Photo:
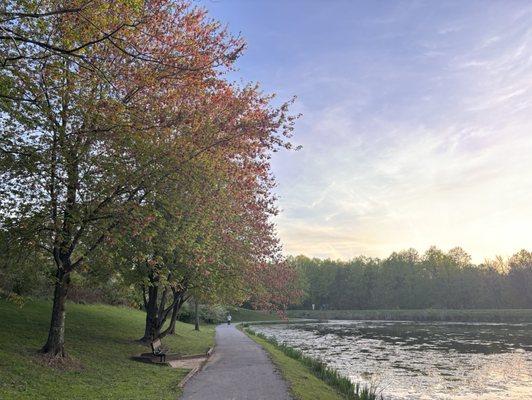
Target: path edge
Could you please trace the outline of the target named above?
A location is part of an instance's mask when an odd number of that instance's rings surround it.
[[[215,344],[213,347],[209,348],[209,349],[206,353],[206,357],[204,361],[202,361],[200,365],[191,369],[188,373],[181,381],[178,385],[178,387],[182,389],[188,382],[191,378],[201,371],[206,364],[209,360],[215,350]]]

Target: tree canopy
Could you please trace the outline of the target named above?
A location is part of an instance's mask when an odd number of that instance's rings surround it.
[[[290,102],[273,107],[272,95],[263,94],[256,84],[234,84],[225,77],[244,46],[242,38],[232,36],[202,10],[184,1],[156,0],[144,1],[51,1],[3,2],[2,19],[0,86],[0,222],[9,246],[30,247],[55,265],[54,300],[49,336],[43,352],[64,356],[65,301],[73,272],[99,267],[101,276],[119,276],[151,293],[161,324],[189,291],[214,300],[240,301],[254,296],[264,305],[283,307],[290,296],[282,285],[272,285],[272,291],[262,288],[272,281],[264,271],[271,268],[290,274],[289,266],[283,262],[271,218],[276,212],[271,190],[274,184],[269,165],[270,152],[289,147],[295,116],[289,115]],[[169,304],[165,302],[171,291],[174,295]]]
[[[413,249],[393,253],[386,259],[359,257],[349,261],[341,261],[313,259],[303,256],[292,257],[289,261],[295,266],[300,273],[301,284],[305,294],[302,302],[292,307],[311,308],[313,303],[316,309],[422,309],[431,308],[454,309],[532,308],[530,292],[532,281],[532,253],[522,250],[506,260],[499,257],[495,260],[489,260],[479,265],[473,264],[469,255],[462,248],[454,248],[446,253],[432,246],[423,256]]]

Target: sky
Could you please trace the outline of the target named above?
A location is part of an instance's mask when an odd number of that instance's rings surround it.
[[[281,212],[275,221],[286,254],[348,260],[359,255],[386,257],[392,252],[410,248],[423,252],[433,245],[445,250],[459,246],[471,254],[475,263],[499,255],[508,256],[523,248],[532,249],[532,1],[439,1],[261,0],[195,0],[210,11],[210,15],[226,24],[232,33],[242,35],[247,41],[247,50],[238,62],[234,78],[259,82],[266,93],[278,93],[279,102],[298,96],[292,111],[303,114],[296,127],[294,143],[302,146],[302,150],[276,153],[272,161]]]

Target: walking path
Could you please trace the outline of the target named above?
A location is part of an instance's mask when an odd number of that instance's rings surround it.
[[[190,380],[185,386],[181,400],[291,400],[287,384],[279,374],[263,349],[232,325],[219,325],[216,330],[216,346],[214,354],[202,371]]]

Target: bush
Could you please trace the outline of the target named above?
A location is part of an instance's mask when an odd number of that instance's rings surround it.
[[[199,305],[198,309],[199,313],[200,320],[205,323],[215,324],[225,322],[226,320],[227,311],[225,307],[218,305]],[[195,317],[194,312],[194,303],[186,302],[182,307],[179,314],[178,319],[181,321],[190,323],[194,322]]]
[[[85,276],[74,271],[71,275],[71,286],[68,293],[68,299],[74,302],[82,304],[88,304],[101,303],[105,304],[127,306],[135,308],[140,308],[141,300],[139,292],[134,287],[126,285],[118,276],[112,277],[105,282],[92,282]]]
[[[14,253],[3,248],[0,257],[0,290],[6,293],[12,293],[18,296],[33,296],[42,297],[49,296],[52,292],[52,285],[54,273],[53,266],[39,254],[28,250],[26,254],[18,253]]]

